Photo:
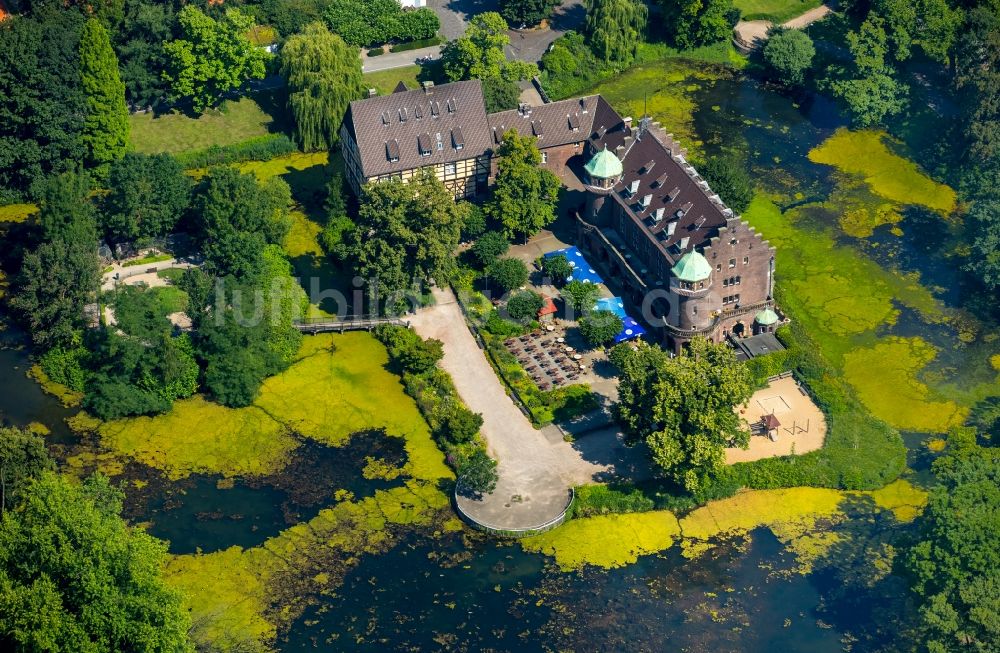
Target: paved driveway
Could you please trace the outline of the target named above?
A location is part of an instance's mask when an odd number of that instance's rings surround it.
[[[499,482],[496,490],[479,501],[460,498],[462,510],[484,523],[510,529],[537,526],[559,515],[565,507],[570,486],[610,479],[613,475],[630,473],[635,469],[635,457],[642,457],[639,450],[624,448],[616,428],[582,436],[580,445],[565,442],[555,427],[537,431],[510,399],[465,323],[460,307],[451,290],[434,289],[435,305],[419,311],[410,321],[417,333],[424,338],[437,338],[444,343],[443,367],[453,378],[458,392],[470,409],[482,415],[484,420],[482,431],[491,453],[498,461]]]

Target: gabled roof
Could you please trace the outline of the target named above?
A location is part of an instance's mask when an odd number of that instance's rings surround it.
[[[358,145],[363,177],[370,177],[389,174],[430,165],[457,161],[483,155],[491,148],[489,130],[480,82],[476,79],[411,90],[398,88],[390,95],[358,100],[351,103],[344,118],[344,124]],[[389,155],[390,149],[398,151],[398,158],[394,162]],[[429,145],[429,154],[421,155],[421,145]],[[398,146],[389,147],[393,140]]]
[[[498,143],[497,137],[510,129],[515,129],[520,136],[535,136],[540,149],[585,141],[588,139],[599,96],[586,96],[535,106],[522,104],[519,108],[490,114],[488,118],[491,129],[496,135],[493,139]]]

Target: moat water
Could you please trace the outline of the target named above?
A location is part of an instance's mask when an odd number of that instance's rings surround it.
[[[278,650],[410,651],[437,650],[474,651],[738,651],[825,652],[893,650],[897,626],[908,609],[904,582],[892,576],[876,584],[850,575],[858,553],[845,543],[808,574],[793,573],[794,559],[767,529],[756,529],[749,537],[727,542],[694,561],[682,558],[677,547],[620,569],[561,572],[544,555],[525,553],[520,546],[465,532],[436,537],[414,533],[383,554],[363,556],[333,595],[319,597],[291,627],[279,633]],[[364,456],[377,449],[384,458],[402,455],[399,441],[370,433],[339,449],[316,447],[302,451],[295,474],[251,483],[237,478],[231,485],[214,476],[198,475],[173,483],[148,470],[129,467],[126,474],[143,482],[130,490],[125,515],[169,543],[172,554],[256,546],[292,524],[310,519],[324,505],[307,491],[312,487],[346,488],[361,498],[387,485],[360,477]],[[751,152],[751,165],[763,186],[786,187],[792,179],[804,201],[830,193],[830,169],[810,162],[805,154],[846,123],[831,102],[818,96],[794,100],[749,80],[717,80],[696,92],[695,127],[709,153],[734,148]],[[919,272],[926,283],[948,289],[939,295],[949,306],[962,307],[963,295],[955,266],[929,251],[926,239],[938,218],[907,209],[902,239],[879,230],[861,249],[881,263]],[[13,425],[45,424],[58,445],[74,442],[64,420],[72,414],[25,376],[30,364],[27,352],[0,349],[0,420]],[[959,365],[968,352],[948,353],[946,337],[903,311],[894,328],[901,334],[913,333],[940,345],[950,364]],[[864,514],[846,524],[856,544],[886,539],[885,523]],[[928,480],[928,462],[917,435],[906,435],[915,481]]]

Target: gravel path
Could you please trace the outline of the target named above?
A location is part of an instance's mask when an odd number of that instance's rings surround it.
[[[739,21],[734,28],[734,40],[745,52],[762,45],[767,39],[767,34],[773,25],[771,21],[761,20]],[[782,27],[789,29],[802,29],[815,22],[823,19],[833,11],[828,5],[821,5],[783,23]]]
[[[459,499],[462,510],[482,523],[509,529],[534,527],[558,516],[566,506],[569,487],[606,479],[621,471],[629,471],[635,466],[630,459],[643,456],[640,450],[624,448],[615,429],[584,435],[579,444],[564,442],[558,430],[552,427],[537,431],[507,395],[492,368],[467,327],[461,310],[451,290],[434,289],[435,305],[420,311],[409,321],[420,337],[440,339],[444,344],[443,367],[453,378],[459,394],[472,411],[482,414],[484,421],[482,431],[491,454],[498,460],[500,481],[495,491],[481,500]]]

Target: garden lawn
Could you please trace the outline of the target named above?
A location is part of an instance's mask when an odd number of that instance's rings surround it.
[[[392,93],[398,82],[402,81],[411,89],[421,88],[418,78],[422,68],[417,65],[408,66],[366,73],[363,76],[364,88],[376,88],[379,95],[387,95]]]
[[[822,4],[821,0],[734,0],[734,5],[741,13],[741,20],[768,20],[776,24],[781,24],[806,12]]]
[[[136,151],[146,153],[176,153],[204,149],[214,145],[221,146],[230,145],[268,134],[273,120],[252,98],[244,97],[237,101],[227,101],[220,110],[211,110],[198,117],[192,117],[179,113],[173,113],[157,116],[152,112],[130,115],[131,144]]]

